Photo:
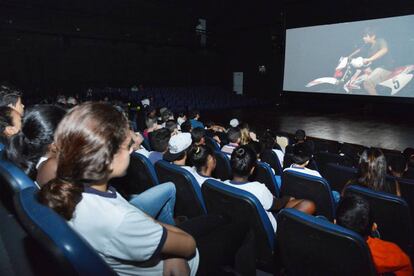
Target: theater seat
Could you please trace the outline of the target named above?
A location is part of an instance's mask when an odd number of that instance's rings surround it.
[[[268,163],[275,172],[275,174],[281,176],[283,172],[283,167],[282,169],[281,163],[276,153],[272,150],[266,150],[262,152],[260,156],[261,157],[261,161]],[[282,162],[284,161],[282,160],[281,160]]]
[[[327,181],[323,178],[310,175],[294,171],[283,171],[282,177],[281,196],[288,195],[300,199],[306,199],[310,200],[314,202],[316,206],[316,214],[319,215],[325,216],[328,220],[333,221],[335,214],[335,205],[330,186]]]
[[[130,163],[125,176],[118,178],[111,179],[110,184],[113,185],[122,196],[128,199],[132,197],[131,196],[139,194],[152,187],[159,184],[157,175],[154,167],[147,157],[139,153],[133,152],[130,156]]]
[[[324,170],[322,172],[321,170],[321,175],[327,180],[333,190],[340,192],[341,192],[346,185],[348,183],[353,180],[357,178],[358,173],[356,168],[354,168],[333,163],[327,163]]]
[[[402,198],[406,201],[410,209],[410,211],[412,222],[413,227],[414,225],[414,180],[412,179],[405,179],[399,178],[398,181],[400,186],[401,194]]]
[[[205,200],[207,210],[209,214],[223,215],[230,218],[234,221],[238,222],[247,223],[253,231],[256,247],[256,261],[257,267],[267,271],[272,271],[273,256],[275,235],[274,230],[268,217],[260,202],[255,196],[248,192],[225,184],[216,180],[208,179],[203,185],[201,189]]]
[[[280,194],[278,182],[279,181],[281,181],[280,177],[275,175],[272,170],[272,169],[269,164],[262,162],[257,162],[257,164],[254,172],[252,176],[252,181],[257,181],[261,183],[264,183],[266,186],[275,197],[279,197],[279,192]],[[277,178],[277,177],[279,177],[278,181]]]
[[[176,188],[176,201],[175,208],[174,212],[175,216],[184,216],[190,218],[195,217],[206,214],[206,210],[201,192],[200,186],[192,174],[186,170],[176,165],[170,163],[163,160],[159,160],[161,161],[156,162],[155,167],[160,183],[162,183],[170,181],[174,183]]]
[[[22,190],[15,195],[15,206],[17,215],[21,223],[26,230],[29,236],[38,242],[39,246],[51,255],[53,259],[58,264],[60,275],[116,275],[114,271],[110,268],[94,249],[69,226],[66,221],[49,208],[39,203],[36,199],[37,188],[31,187]]]
[[[37,187],[33,181],[19,168],[12,163],[6,160],[0,159],[0,198],[3,203],[9,210],[13,210],[13,202],[12,204],[13,195],[23,189],[29,187]]]
[[[285,270],[286,275],[376,275],[375,269],[369,249],[364,239],[356,233],[328,221],[305,214],[294,209],[283,209],[277,216],[278,227],[277,236],[277,256]]]
[[[214,151],[220,151],[220,146],[213,138],[206,136],[205,135],[205,140],[206,146],[207,146],[213,150]]]
[[[412,221],[410,211],[408,205],[405,200],[397,196],[388,193],[376,191],[361,186],[351,185],[346,188],[345,194],[356,194],[365,198],[369,201],[375,222],[376,222],[382,239],[384,240],[393,242],[400,246],[409,256],[412,256],[413,250],[413,238],[414,240]]]
[[[220,151],[215,151],[214,153],[216,160],[216,167],[214,171],[213,172],[213,177],[222,180],[227,180],[232,179],[232,174],[229,157],[224,153]]]

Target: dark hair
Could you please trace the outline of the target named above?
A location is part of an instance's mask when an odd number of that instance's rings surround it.
[[[235,143],[241,138],[241,132],[239,128],[237,127],[231,127],[227,132],[227,136],[230,142]]]
[[[260,141],[263,145],[264,149],[273,149],[276,143],[276,134],[273,132],[269,130],[266,130],[263,134],[260,139]]]
[[[145,122],[146,127],[149,128],[153,127],[157,122],[157,118],[150,117],[146,117]]]
[[[13,118],[11,114],[13,111],[14,110],[10,107],[6,106],[0,106],[0,135],[3,136],[4,136],[4,132],[7,126],[13,126]]]
[[[54,140],[57,150],[57,165],[56,178],[50,181],[42,187],[38,195],[39,202],[48,206],[53,209],[67,220],[71,219],[76,206],[81,200],[84,185],[88,185],[107,182],[111,173],[110,165],[115,155],[126,138],[129,131],[127,118],[113,107],[104,103],[88,102],[77,106],[68,112],[59,125],[56,131]]]
[[[181,131],[184,133],[190,133],[192,129],[192,126],[190,120],[188,120],[184,122],[181,125]]]
[[[198,172],[201,172],[203,168],[207,166],[208,157],[209,155],[215,158],[213,150],[208,147],[204,145],[201,145],[197,146],[192,146],[188,153],[188,160],[191,165],[195,167]]]
[[[297,164],[302,165],[311,159],[312,155],[310,150],[308,146],[304,143],[298,143],[300,144],[295,144],[292,149],[292,159],[293,163]]]
[[[298,129],[295,133],[295,139],[297,142],[300,141],[304,141],[306,136],[306,134],[304,130],[300,129]]]
[[[245,145],[243,146],[237,147],[232,153],[230,162],[233,174],[240,177],[248,177],[253,167],[255,167],[257,159],[256,153],[249,147],[249,146]]]
[[[173,112],[171,112],[171,111],[167,109],[167,111],[166,109],[163,113],[162,111],[161,117],[163,122],[167,122],[170,118],[170,117],[174,116]]]
[[[358,178],[357,180],[358,184],[362,185],[377,191],[392,192],[386,179],[386,172],[387,166],[385,157],[380,149],[369,148],[362,153],[360,157],[358,171]]]
[[[12,137],[9,144],[6,148],[5,153],[6,158],[15,164],[31,177],[35,179],[36,171],[36,165],[41,157],[47,153],[49,145],[53,143],[53,139],[54,133],[59,123],[65,115],[66,111],[58,106],[48,105],[36,105],[30,109],[25,114],[22,123],[22,128],[20,132]]]
[[[17,90],[7,86],[1,85],[0,88],[0,106],[6,106],[10,105],[15,106],[19,98],[21,98],[22,94],[21,92]]]
[[[169,130],[165,128],[162,128],[149,133],[149,138],[150,146],[153,151],[160,152],[164,152],[167,150],[168,146],[169,139],[171,138],[171,134]]]
[[[398,155],[392,156],[389,161],[389,166],[393,172],[400,173],[400,174],[404,173],[407,167],[407,160],[404,155],[400,154]]]
[[[177,123],[173,120],[167,120],[165,123],[165,128],[169,130],[171,134],[172,133],[178,128],[178,127]]]
[[[264,147],[262,143],[260,142],[255,141],[251,141],[246,145],[248,146],[257,154],[255,155],[260,155],[263,151]]]
[[[189,113],[189,117],[190,119],[194,119],[197,115],[200,115],[200,112],[197,110],[191,110]]]
[[[341,226],[356,232],[364,237],[369,236],[373,222],[370,206],[368,201],[362,197],[357,195],[350,194],[344,196],[340,201],[337,208],[336,213],[336,223]]]
[[[197,127],[193,129],[192,128],[191,135],[193,143],[200,143],[201,139],[205,137],[206,133],[205,129],[201,127]]]

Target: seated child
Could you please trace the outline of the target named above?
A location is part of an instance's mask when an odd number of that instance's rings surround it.
[[[347,195],[341,199],[336,212],[336,224],[356,232],[365,238],[372,255],[373,261],[377,271],[379,274],[388,273],[393,273],[398,276],[404,276],[413,275],[413,271],[411,262],[409,258],[396,244],[382,240],[378,238],[371,238],[370,233],[374,230],[376,230],[377,226],[373,221],[373,219],[368,201],[361,197],[356,195]]]
[[[249,176],[253,173],[257,160],[256,154],[248,145],[237,147],[233,152],[231,158],[231,166],[233,173],[233,179],[223,182],[226,184],[246,191],[252,193],[259,200],[266,211],[270,221],[275,231],[277,228],[276,220],[272,212],[277,212],[283,208],[294,208],[312,215],[315,211],[315,206],[313,202],[306,200],[292,198],[294,197],[285,196],[281,198],[275,198],[265,185],[256,181],[252,182],[248,181]]]

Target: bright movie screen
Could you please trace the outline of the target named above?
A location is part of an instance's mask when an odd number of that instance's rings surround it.
[[[284,76],[283,91],[368,95],[377,96],[414,97],[414,15],[395,17],[353,22],[288,29],[286,30]]]

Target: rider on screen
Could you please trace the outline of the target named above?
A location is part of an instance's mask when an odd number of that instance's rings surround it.
[[[391,75],[391,71],[389,71],[392,65],[392,60],[389,51],[388,44],[384,38],[377,37],[377,32],[372,28],[368,27],[364,29],[363,36],[364,46],[353,52],[350,57],[358,53],[365,57],[363,61],[364,65],[371,66],[367,70],[369,75],[364,82],[363,85],[366,91],[371,95],[378,95],[376,89],[376,85],[384,81]]]

